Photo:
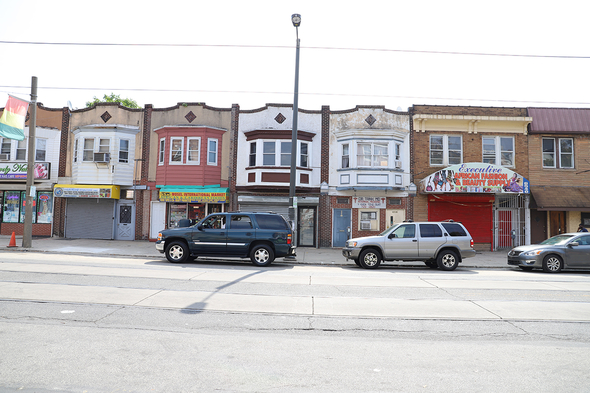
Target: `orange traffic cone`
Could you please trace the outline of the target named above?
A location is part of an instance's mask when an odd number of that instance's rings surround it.
[[[15,232],[13,230],[11,237],[9,245],[6,247],[17,247],[16,242],[15,236]]]

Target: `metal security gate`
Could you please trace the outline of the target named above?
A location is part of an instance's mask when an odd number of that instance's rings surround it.
[[[66,209],[65,236],[67,238],[104,239],[114,239],[114,230],[115,206],[115,200],[111,199],[87,198],[68,198]]]
[[[493,227],[494,233],[494,250],[503,249],[509,249],[517,246],[526,244],[526,211],[528,208],[528,194],[517,194],[515,195],[500,195],[496,196],[494,210],[494,223]]]

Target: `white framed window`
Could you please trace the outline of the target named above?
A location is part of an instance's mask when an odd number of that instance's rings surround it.
[[[254,167],[252,166],[256,166],[256,157],[257,143],[255,142],[251,142],[250,145],[249,162],[249,166]]]
[[[169,164],[183,164],[183,154],[184,142],[184,138],[176,138],[172,137],[174,138],[170,138],[170,157]]]
[[[542,159],[544,168],[574,168],[574,159],[573,138],[542,138]]]
[[[78,162],[78,152],[79,140],[77,137],[74,142],[74,151],[73,162]]]
[[[201,137],[189,137],[187,140],[187,163],[194,164],[200,164],[200,153]]]
[[[441,165],[448,166],[462,163],[462,136],[440,135],[430,135],[430,165],[436,166]]]
[[[300,152],[300,161],[299,163],[300,167],[307,168],[309,164],[308,143],[304,142],[301,142],[299,146]]]
[[[290,166],[291,162],[291,150],[292,142],[290,141],[281,141],[280,144],[280,165],[283,166]]]
[[[514,137],[482,137],[482,162],[497,165],[512,167],[514,166],[515,151],[514,144]]]
[[[85,138],[84,140],[83,153],[83,161],[86,162],[92,162],[94,159],[94,146],[95,140],[92,138]]]
[[[207,165],[217,165],[218,161],[218,139],[209,138],[208,141]]]
[[[359,213],[360,217],[359,224],[359,230],[363,231],[364,230],[379,230],[378,211],[374,210],[360,210]]]
[[[27,159],[26,156],[26,152],[27,148],[28,138],[25,138],[25,139],[21,141],[17,141],[16,158],[16,160],[20,161],[22,160],[23,161]]]
[[[165,138],[161,138],[163,139],[160,139],[159,150],[159,156],[158,154],[159,160],[159,165],[160,165],[164,164],[165,150]]]
[[[388,167],[389,165],[388,143],[367,143],[363,142],[357,144],[357,165],[360,167]]]
[[[394,154],[396,162],[401,160],[401,144],[399,143],[395,143],[394,148]]]
[[[46,159],[47,144],[47,140],[45,139],[38,139],[37,137],[36,142],[35,161],[45,161]]]
[[[273,140],[273,142],[263,142],[263,165],[268,166],[274,166],[275,164],[275,160],[276,144]]]
[[[129,140],[123,139],[122,138],[119,142],[119,157],[118,159],[119,163],[128,163],[129,161]]]
[[[0,154],[7,154],[8,159],[12,158],[11,157],[11,139],[6,138],[2,138],[2,140],[0,146]]]
[[[347,143],[343,144],[342,145],[342,155],[341,168],[349,168],[350,166],[350,145]]]
[[[110,139],[101,139],[103,138],[99,139],[99,148],[98,152],[103,153],[109,153],[110,151]]]

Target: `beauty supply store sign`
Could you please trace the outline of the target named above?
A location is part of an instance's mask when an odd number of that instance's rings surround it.
[[[529,181],[517,173],[507,168],[490,164],[478,163],[465,163],[451,166],[436,172],[425,178],[420,181],[420,192],[425,193],[530,193]]]

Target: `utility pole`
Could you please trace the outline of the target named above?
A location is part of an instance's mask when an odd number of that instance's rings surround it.
[[[37,109],[36,105],[37,101],[37,76],[32,76],[31,92],[30,115],[29,128],[28,159],[27,164],[25,218],[22,245],[23,248],[32,248],[32,232],[33,210],[36,192],[36,188],[34,185],[34,166],[36,151],[36,113]]]

